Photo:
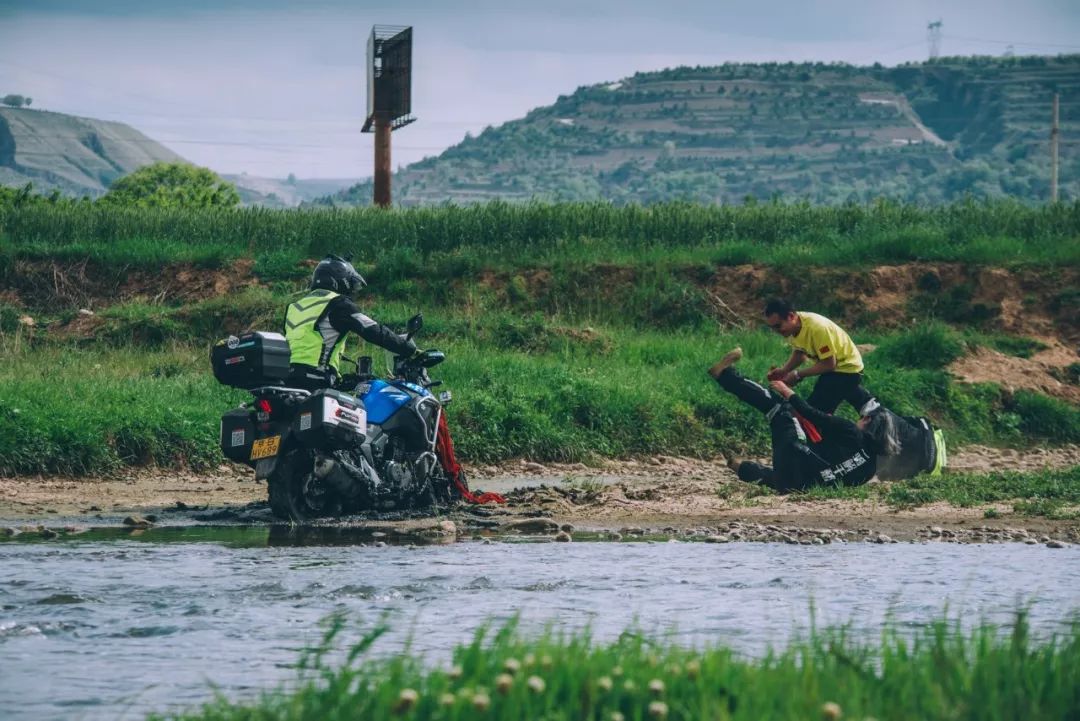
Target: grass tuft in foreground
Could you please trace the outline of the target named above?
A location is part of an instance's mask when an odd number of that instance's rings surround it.
[[[371,659],[367,653],[386,628],[376,627],[345,653],[331,654],[345,625],[341,616],[330,619],[323,644],[304,656],[295,688],[267,693],[251,704],[235,704],[223,698],[179,719],[226,721],[237,719],[325,720],[336,719],[592,719],[610,721],[650,719],[784,720],[837,719],[1028,721],[1076,718],[1080,712],[1080,621],[1049,639],[1033,639],[1023,611],[1007,629],[986,625],[967,631],[944,619],[907,634],[887,627],[877,641],[860,640],[845,628],[818,630],[760,658],[745,658],[720,645],[693,651],[628,630],[612,643],[596,644],[587,633],[561,634],[551,632],[526,640],[512,623],[495,631],[479,630],[472,642],[455,648],[450,669],[433,669],[412,655]]]

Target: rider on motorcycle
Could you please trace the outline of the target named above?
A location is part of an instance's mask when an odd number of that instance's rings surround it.
[[[310,283],[310,292],[303,298],[288,305],[284,317],[284,333],[290,348],[290,385],[310,390],[332,386],[341,378],[340,359],[346,334],[351,331],[368,341],[400,356],[411,356],[418,350],[414,343],[361,312],[352,299],[367,283],[348,260],[332,254],[325,257],[315,268]]]

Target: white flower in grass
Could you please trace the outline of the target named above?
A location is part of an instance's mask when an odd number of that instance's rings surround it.
[[[611,678],[607,676],[601,676],[597,681],[597,685],[602,691],[607,692],[611,691],[613,687],[613,682]]]
[[[476,693],[472,699],[472,703],[475,708],[480,711],[485,711],[490,707],[491,701],[489,696],[485,693]]]
[[[529,690],[536,694],[544,693],[546,686],[545,682],[540,676],[533,675],[528,678],[527,683]]]
[[[623,674],[623,670],[621,666],[614,666],[610,674],[615,677],[621,676]]]
[[[393,708],[394,713],[399,714],[404,713],[414,707],[419,698],[417,690],[406,688],[401,691]]]
[[[536,664],[536,658],[534,654],[530,653],[525,655],[523,659],[523,666],[530,667]]]
[[[835,721],[842,717],[842,709],[836,702],[827,702],[822,705],[821,711],[823,719],[826,721]]]
[[[668,713],[668,708],[667,704],[661,701],[652,701],[648,707],[648,712],[651,717],[659,719],[663,719],[667,717]]]
[[[626,721],[624,716],[621,712],[615,711],[610,714],[610,721]]]
[[[521,662],[514,658],[508,658],[504,663],[504,670],[508,673],[512,674],[516,674],[520,670],[521,666]]]
[[[627,679],[623,685],[624,690],[631,693],[635,691],[636,685],[632,679]]]
[[[495,685],[496,689],[500,694],[505,695],[509,692],[513,684],[513,676],[504,672],[503,674],[498,675],[495,681]]]
[[[650,692],[655,695],[658,696],[662,695],[665,689],[665,686],[662,680],[658,679],[652,679],[649,683],[648,687]]]
[[[540,662],[541,667],[547,670],[553,668],[554,662],[550,655],[545,655],[541,657]]]
[[[450,668],[447,673],[448,677],[455,680],[460,678],[463,674],[463,669],[459,666],[455,665]]]
[[[701,668],[700,660],[693,659],[686,663],[685,670],[687,675],[691,680],[695,679],[699,676]]]
[[[449,707],[455,704],[457,699],[455,695],[451,693],[445,693],[440,696],[439,701],[440,705]]]

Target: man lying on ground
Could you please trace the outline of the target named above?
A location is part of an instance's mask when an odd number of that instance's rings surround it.
[[[937,476],[945,464],[945,447],[942,432],[933,428],[925,418],[902,417],[880,407],[856,423],[823,412],[810,405],[781,380],[770,381],[771,390],[742,376],[733,366],[742,356],[742,348],[735,348],[707,371],[724,389],[764,413],[772,431],[772,467],[749,461],[729,463],[742,481],[755,481],[781,492],[806,489],[817,484],[859,485],[878,475],[883,481],[910,478],[926,470]]]

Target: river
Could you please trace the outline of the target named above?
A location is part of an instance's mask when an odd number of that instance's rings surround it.
[[[756,543],[618,542],[465,542],[427,546],[356,544],[346,537],[308,539],[300,546],[293,535],[266,528],[187,528],[153,529],[137,537],[121,531],[91,533],[58,542],[0,542],[0,717],[7,720],[143,718],[148,712],[186,709],[211,699],[215,688],[231,698],[247,698],[295,677],[294,665],[302,648],[319,642],[321,618],[342,610],[362,629],[388,614],[393,630],[379,642],[376,652],[393,653],[407,641],[433,663],[445,662],[454,643],[468,640],[479,625],[518,614],[527,633],[551,623],[563,629],[591,626],[596,638],[607,641],[632,624],[691,646],[720,642],[754,655],[809,628],[812,605],[818,623],[846,623],[874,635],[888,617],[904,629],[942,617],[1007,623],[1023,603],[1038,634],[1057,631],[1080,604],[1080,546],[1058,549],[1018,544],[838,544],[819,546]]]

